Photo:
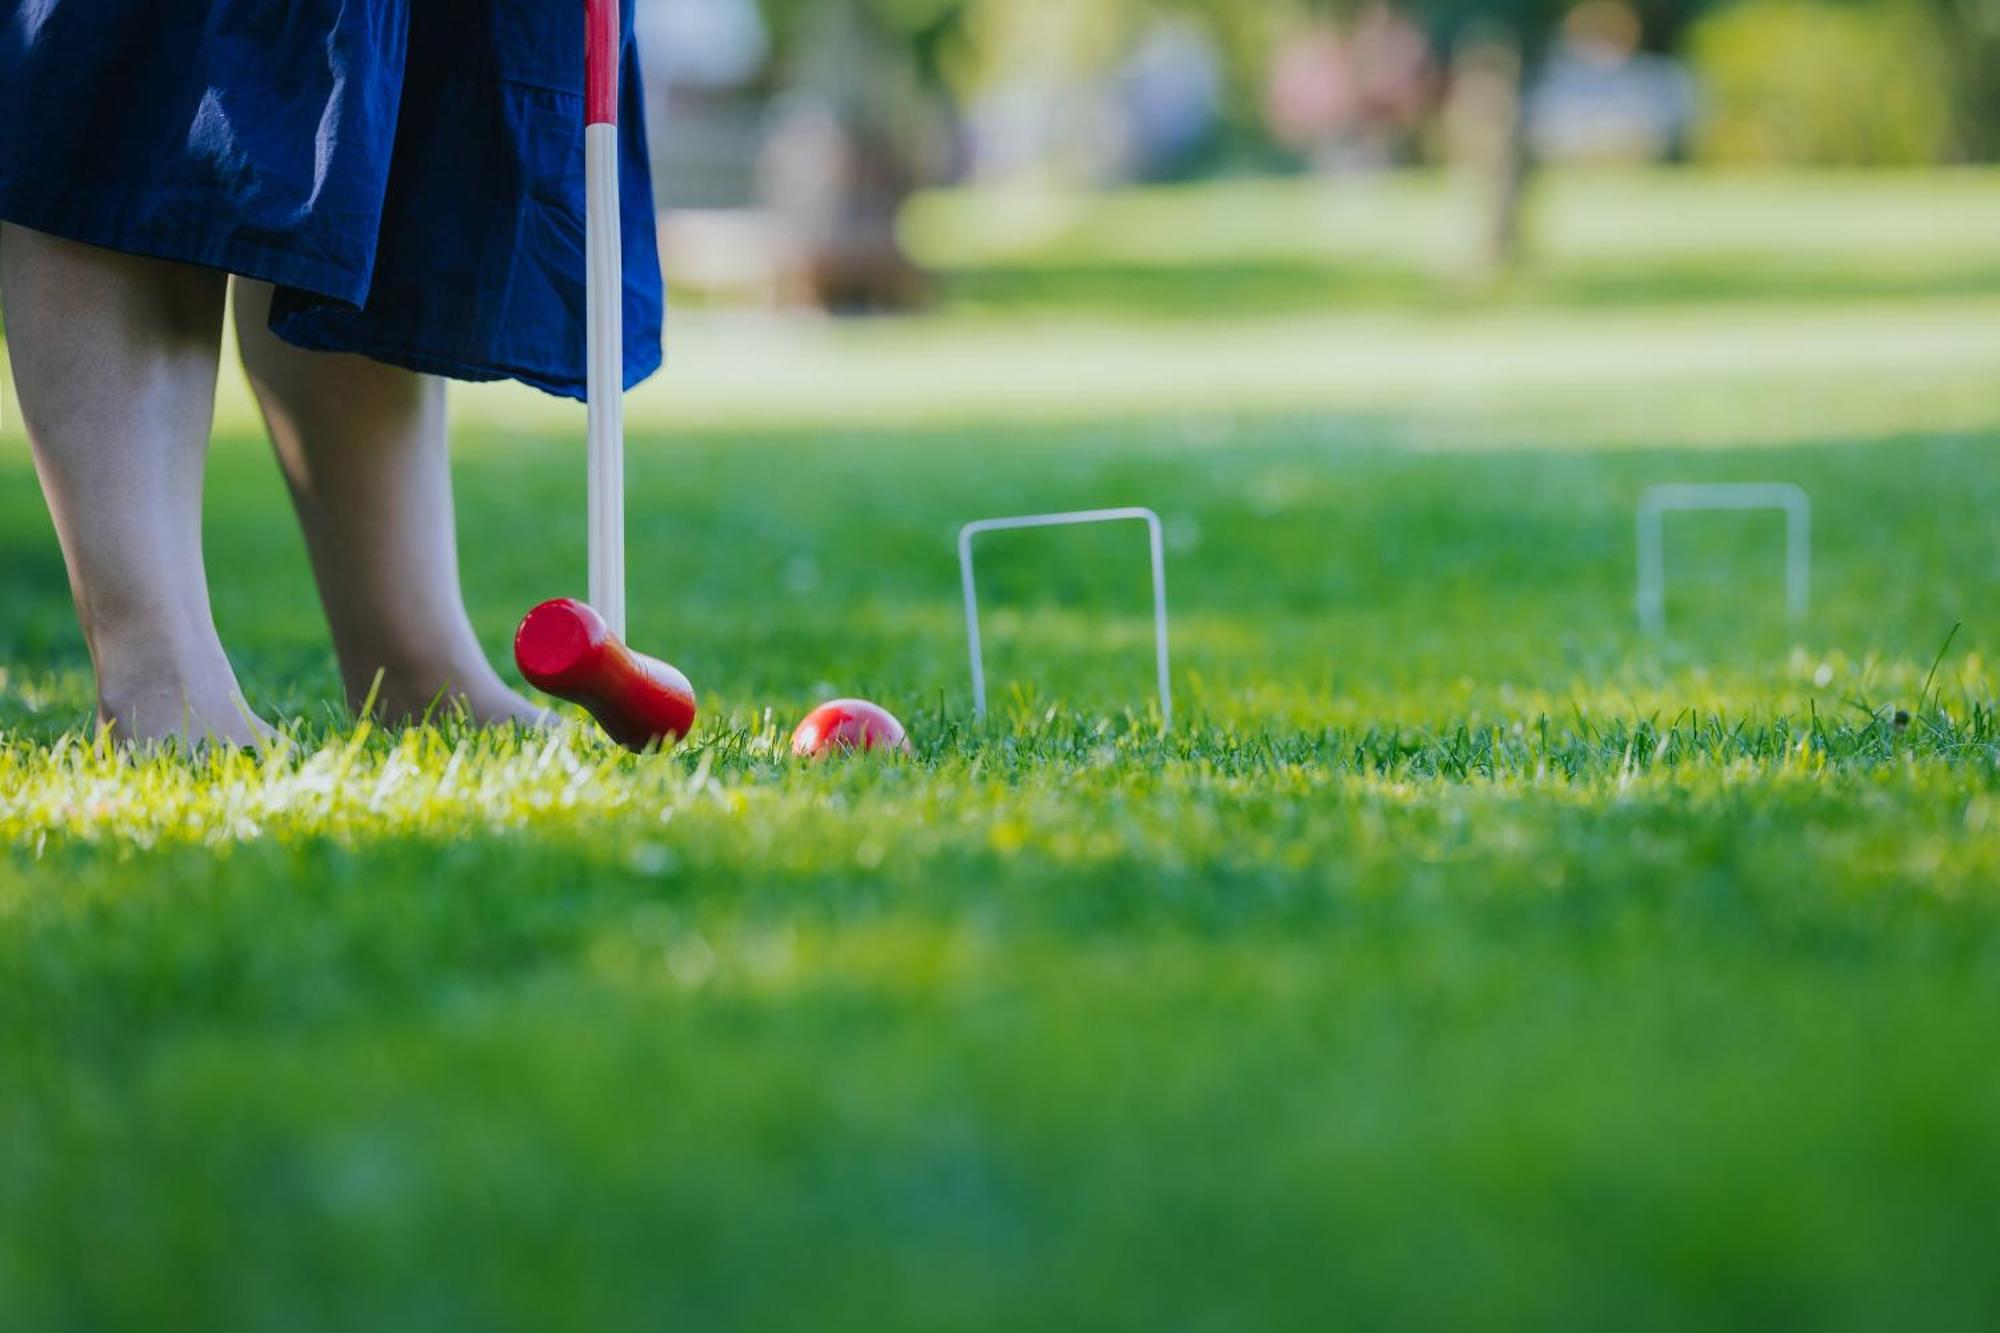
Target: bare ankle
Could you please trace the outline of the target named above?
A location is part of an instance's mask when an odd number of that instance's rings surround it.
[[[349,675],[347,685],[350,707],[359,716],[365,709],[372,718],[394,725],[460,716],[478,725],[531,724],[541,719],[544,712],[508,688],[484,657],[474,657],[469,660],[452,662],[408,662]]]
[[[189,642],[189,636],[161,633],[150,636],[123,627],[110,631],[94,626],[90,644],[96,664],[99,721],[122,743],[147,744],[171,740],[232,745],[253,745],[268,737],[272,730],[251,712],[219,642]]]
[[[99,688],[98,720],[119,744],[146,745],[170,741],[233,746],[256,746],[274,734],[250,709],[231,677],[225,681],[166,676]]]

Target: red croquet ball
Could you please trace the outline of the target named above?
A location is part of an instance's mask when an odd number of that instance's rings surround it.
[[[897,718],[879,706],[862,700],[840,700],[825,704],[812,712],[798,727],[791,741],[795,756],[810,758],[861,751],[881,750],[907,754],[910,750],[906,730]]]

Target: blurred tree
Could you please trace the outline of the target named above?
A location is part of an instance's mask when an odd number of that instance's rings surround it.
[[[2000,4],[1994,0],[1935,0],[1939,13],[1939,29],[1946,35],[1954,72],[1953,86],[1955,134],[1960,150],[1970,159],[1981,161],[2000,160]]]
[[[1729,164],[1856,166],[1919,165],[1937,162],[1953,154],[1952,59],[1932,8],[1909,3],[1858,5],[1812,0],[1747,0],[1712,14],[1694,29],[1687,47],[1710,100],[1700,145],[1704,157]]]
[[[943,85],[942,70],[973,0],[761,0],[780,50],[794,55],[823,33],[820,26],[829,8],[847,7],[849,20],[875,41],[900,48],[910,61],[913,72],[933,86]]]
[[[1072,186],[1092,180],[1104,152],[1097,101],[1121,57],[1137,37],[1135,20],[1143,8],[1131,0],[966,0],[961,42],[947,70],[952,89],[968,116],[975,166],[982,171],[1050,176]]]
[[[1524,216],[1533,167],[1524,118],[1528,97],[1566,23],[1581,8],[1576,0],[1409,0],[1428,22],[1433,39],[1451,58],[1447,136],[1461,170],[1471,179],[1474,194],[1481,202],[1480,248],[1475,258],[1479,273],[1490,279],[1518,267],[1527,245]],[[1655,50],[1671,50],[1706,0],[1617,0],[1631,12],[1645,46]]]
[[[800,234],[800,267],[785,283],[795,299],[835,310],[902,309],[922,302],[928,285],[901,247],[896,225],[902,206],[934,160],[947,155],[951,122],[945,95],[944,65],[967,8],[967,0],[763,0],[778,50],[785,93],[777,100],[762,172],[766,194]]]
[[[1057,128],[1057,147],[1083,166],[1065,173],[1086,179],[1094,151],[1087,97],[1111,78],[1146,28],[1164,16],[1198,21],[1223,54],[1226,117],[1238,127],[1262,127],[1274,50],[1310,24],[1351,25],[1374,0],[761,0],[773,30],[789,96],[781,101],[780,126],[798,130],[772,168],[797,188],[779,191],[811,216],[829,269],[873,270],[886,305],[906,300],[917,287],[899,268],[892,221],[905,193],[954,160],[959,114],[995,96],[1011,96]],[[1878,120],[1875,76],[1829,76],[1820,53],[1870,48],[1925,96],[1897,98],[1897,125],[1875,126],[1873,147],[1777,153],[1842,161],[1937,156],[1941,140],[1975,156],[2000,150],[2000,0],[1623,0],[1637,16],[1646,51],[1683,51],[1706,13],[1717,12],[1696,52],[1732,106],[1756,100],[1758,77],[1845,105],[1854,123]],[[1399,0],[1453,64],[1446,137],[1481,198],[1484,267],[1498,273],[1520,260],[1530,161],[1521,120],[1525,97],[1579,0]],[[1822,40],[1773,18],[1809,10],[1847,38]],[[1940,96],[1948,99],[1952,124],[1942,136],[1925,116]],[[826,287],[854,286],[863,305],[870,282],[829,277]],[[832,148],[839,170],[810,170]],[[1924,31],[1934,35],[1930,45],[1909,38]]]

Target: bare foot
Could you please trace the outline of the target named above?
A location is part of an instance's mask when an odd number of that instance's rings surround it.
[[[548,727],[556,719],[551,711],[500,685],[497,690],[475,701],[469,701],[468,712],[479,725],[501,727],[516,725],[529,729]]]
[[[458,716],[478,727],[540,726],[548,724],[551,714],[508,688],[484,660],[457,668],[384,671],[373,687],[372,717],[393,726]],[[350,706],[357,715],[368,705],[368,694],[350,698]]]
[[[174,742],[193,747],[264,748],[278,733],[250,710],[226,661],[217,669],[192,674],[167,668],[150,670],[113,666],[101,671],[99,679],[98,721],[118,744],[142,747]]]
[[[302,351],[280,341],[267,328],[273,292],[266,284],[238,281],[236,311],[240,348],[303,528],[350,703],[357,715],[372,698],[371,715],[389,724],[459,716],[478,726],[533,725],[544,712],[508,688],[485,658],[462,601],[455,540],[444,381],[355,356]]]

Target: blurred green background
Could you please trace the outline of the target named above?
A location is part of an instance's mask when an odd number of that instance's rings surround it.
[[[300,540],[239,375],[226,371],[206,504],[215,613],[253,704],[290,729],[279,754],[127,757],[90,745],[90,671],[11,396],[0,418],[0,1325],[39,1328],[698,1328],[1993,1327],[2000,1304],[2000,742],[1993,663],[2000,650],[2000,171],[1992,9],[1932,2],[1339,6],[1103,0],[639,0],[673,315],[667,368],[629,401],[634,639],[690,670],[706,710],[691,748],[641,761],[591,737],[377,730],[346,715]],[[504,385],[452,391],[454,465],[469,606],[496,659],[524,607],[583,582],[582,410]],[[1166,520],[1180,732],[1157,733],[1142,552],[1131,529],[994,541],[984,552],[994,718],[970,721],[953,537],[969,518],[1112,503],[1154,505]],[[1633,616],[1633,505],[1653,482],[1796,481],[1816,499],[1815,603],[1802,624],[1782,620],[1778,524],[1767,516],[1675,519],[1670,634],[1641,634]],[[789,725],[819,699],[874,695],[913,723],[909,764],[801,766],[783,758]]]
[[[1338,196],[1368,193],[1410,170],[1449,174],[1460,204],[1448,235],[1430,230],[1421,267],[1478,286],[1519,270],[1549,239],[1538,224],[1536,179],[1544,168],[1673,164],[1735,169],[1932,167],[1988,161],[2000,148],[2000,10],[1967,0],[1383,0],[1029,0],[640,0],[670,277],[687,294],[783,305],[897,309],[988,288],[974,272],[938,289],[936,264],[957,252],[950,228],[898,238],[896,221],[912,192],[948,182],[1015,196],[1013,210],[978,209],[985,241],[1035,221],[1034,199],[1133,183],[1309,176]],[[1250,199],[1240,217],[1275,228],[1297,217],[1259,213]],[[1322,278],[1293,293],[1300,300],[1336,294]],[[1284,278],[1267,270],[1240,275],[1276,287]],[[1880,236],[1881,250],[1910,239]]]

